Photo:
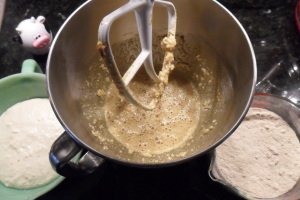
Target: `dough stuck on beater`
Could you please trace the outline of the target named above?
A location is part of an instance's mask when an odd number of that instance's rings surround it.
[[[153,110],[161,97],[165,87],[168,82],[169,73],[175,68],[173,64],[174,58],[173,51],[176,45],[175,35],[176,31],[177,17],[175,6],[170,1],[152,0],[147,0],[145,1],[130,1],[107,15],[103,18],[99,25],[98,34],[98,39],[97,48],[101,55],[104,59],[109,70],[111,76],[120,94],[126,98],[129,102],[146,110]],[[134,12],[136,20],[138,33],[140,41],[140,45],[141,51],[127,70],[124,75],[121,75],[113,54],[113,52],[111,48],[109,36],[111,27],[114,21],[129,12]],[[161,72],[157,75],[153,62],[152,46],[152,20],[154,3],[166,8],[168,15],[168,36],[164,38],[161,44],[162,48],[165,52],[165,56]],[[150,99],[148,104],[143,104],[140,98],[139,98],[132,92],[128,86],[135,76],[141,67],[144,66],[149,77],[156,83],[157,87],[154,91],[153,99]]]
[[[160,99],[164,91],[167,84],[168,84],[169,78],[170,73],[175,69],[174,60],[174,54],[173,52],[175,48],[176,44],[176,39],[174,34],[169,34],[168,36],[164,37],[162,41],[161,42],[161,47],[165,52],[163,63],[162,70],[160,71],[158,76],[161,82],[157,83],[155,87],[156,87],[154,91],[154,97],[149,106],[155,108]]]

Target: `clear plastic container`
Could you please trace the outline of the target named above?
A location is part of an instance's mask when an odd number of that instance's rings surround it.
[[[251,107],[256,107],[266,109],[273,112],[277,114],[289,124],[292,129],[296,132],[298,139],[300,138],[300,108],[293,103],[289,100],[284,98],[269,94],[263,93],[255,95]],[[250,196],[244,192],[240,191],[225,180],[219,172],[215,164],[215,152],[212,153],[212,158],[209,170],[209,174],[212,180],[220,183],[227,187],[230,190],[234,192],[240,196],[246,199],[269,200],[295,200],[300,199],[300,179],[291,190],[275,198],[257,198]]]

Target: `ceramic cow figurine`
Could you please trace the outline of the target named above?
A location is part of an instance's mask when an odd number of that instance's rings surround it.
[[[46,28],[44,24],[46,18],[42,16],[38,16],[37,18],[32,17],[28,19],[26,19],[20,22],[16,28],[16,30],[18,34],[18,40],[26,50],[30,51],[31,53],[39,55],[48,53],[52,40],[52,33],[48,30]]]

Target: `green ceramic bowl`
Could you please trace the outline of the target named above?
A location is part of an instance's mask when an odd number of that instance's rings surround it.
[[[34,60],[28,59],[23,62],[22,67],[21,73],[13,75],[0,79],[0,115],[10,107],[19,102],[30,99],[35,98],[48,98],[46,86],[46,78],[39,66]],[[63,179],[63,177],[59,176],[54,180],[45,185],[38,187],[24,190],[6,187],[0,181],[0,199],[7,200],[31,200],[36,198],[44,194],[52,189],[60,183]],[[1,171],[1,165],[0,168]]]

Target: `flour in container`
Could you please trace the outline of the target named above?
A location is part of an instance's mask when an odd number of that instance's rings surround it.
[[[295,132],[281,117],[274,113],[265,109],[257,108],[251,108],[245,119],[231,137],[216,149],[215,160],[215,168],[222,179],[247,196],[252,198],[272,198],[277,197],[289,191],[296,184],[300,177],[300,144]]]
[[[0,164],[1,168],[0,173],[0,180],[5,186],[24,189],[37,187],[46,184],[58,176],[53,170],[49,162],[48,155],[52,144],[55,140],[63,131],[63,129],[53,113],[48,99],[31,99],[15,104],[3,113],[0,117]]]

